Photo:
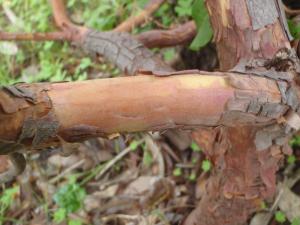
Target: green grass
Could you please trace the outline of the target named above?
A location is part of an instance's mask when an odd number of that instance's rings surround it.
[[[81,52],[76,49],[71,48],[68,43],[56,42],[0,42],[0,84],[3,85],[18,82],[29,82],[73,80],[80,80],[87,79],[89,72],[94,71],[103,72],[112,68],[94,64]],[[130,16],[132,12],[138,12],[144,4],[145,0],[128,1],[118,0],[102,0],[100,5],[98,0],[83,0],[79,1],[69,0],[67,3],[71,18],[78,22],[84,22],[84,24],[97,30],[110,30],[123,20]],[[10,1],[0,0],[0,5],[6,10],[2,10],[0,14],[0,29],[9,32],[47,32],[56,30],[52,17],[51,8],[47,0],[23,0],[25,1],[14,0]]]

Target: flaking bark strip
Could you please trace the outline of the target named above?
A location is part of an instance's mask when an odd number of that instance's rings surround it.
[[[252,26],[254,30],[257,30],[263,28],[268,25],[273,24],[274,24],[279,16],[278,12],[274,3],[274,0],[246,0],[249,13],[251,17]]]
[[[292,82],[296,75],[296,74],[300,72],[300,66],[299,68],[300,63],[295,51],[292,49],[282,49],[271,59],[265,59],[257,58],[249,60],[240,60],[239,63],[230,71],[248,75],[251,74],[256,75],[261,77],[265,77],[277,80],[278,81],[283,81]]]
[[[279,18],[281,25],[284,28],[287,38],[290,40],[288,41],[292,41],[294,39],[290,32],[288,25],[286,16],[284,8],[282,1],[283,0],[274,0],[276,3],[277,9],[279,13]]]
[[[12,128],[12,124],[14,124],[13,128],[18,135],[13,140],[11,136],[8,140],[0,140],[0,154],[7,154],[20,151],[28,145],[34,149],[44,142],[56,136],[58,131],[59,125],[52,108],[52,104],[47,92],[51,87],[47,84],[35,84],[31,85],[27,84],[18,84],[8,87],[3,87],[0,91],[0,104],[3,112],[0,111],[1,129],[1,133],[5,135],[4,131]]]
[[[36,119],[30,118],[26,119],[23,124],[22,131],[19,137],[18,142],[19,143],[27,139],[32,139],[32,147],[35,148],[44,142],[52,138],[56,137],[59,129],[59,123],[55,117],[54,113],[50,111],[45,117],[40,118]]]
[[[37,102],[37,98],[35,94],[35,93],[20,86],[14,85],[16,86],[4,86],[3,89],[13,96],[16,97],[20,98],[24,98],[28,101],[34,104],[38,103]]]
[[[84,50],[93,55],[100,55],[106,58],[113,63],[125,73],[125,74],[132,75],[136,74],[139,70],[154,71],[173,71],[170,67],[161,60],[155,56],[153,52],[146,48],[142,43],[135,39],[130,35],[126,33],[108,32],[99,32],[90,30],[87,34],[84,40],[83,47]]]
[[[226,111],[222,117],[221,122],[228,126],[235,120],[249,125],[254,124],[260,125],[263,120],[270,125],[265,128],[263,128],[257,132],[254,140],[257,150],[265,150],[275,144],[280,146],[284,146],[288,140],[296,131],[300,129],[300,117],[295,110],[299,108],[299,99],[297,87],[292,83],[289,88],[286,81],[279,81],[267,79],[268,78],[251,77],[243,75],[229,75],[229,81],[232,86],[236,88],[235,97],[228,102]],[[282,96],[273,95],[267,92],[262,91],[271,87],[275,88],[277,86]],[[279,118],[285,118],[283,123],[278,124]],[[258,85],[256,91],[253,86],[253,85]]]

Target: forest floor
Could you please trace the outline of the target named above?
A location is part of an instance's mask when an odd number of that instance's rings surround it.
[[[62,151],[57,148],[46,149],[40,153],[26,155],[28,163],[25,172],[13,181],[0,187],[0,224],[20,224],[24,225],[49,224],[61,224],[76,225],[85,224],[130,225],[179,224],[194,208],[201,197],[203,182],[209,174],[213,165],[204,155],[201,146],[191,139],[188,130],[181,137],[173,132],[161,132],[118,135],[110,140],[97,138],[77,144],[65,144],[62,148],[72,148],[73,154],[66,157],[56,154]],[[44,43],[30,42],[0,42],[0,85],[22,82],[69,81],[106,78],[120,76],[120,71],[102,58],[93,59],[66,43],[49,41]],[[295,136],[290,144],[294,152],[282,161],[282,166],[278,174],[278,193],[275,201],[264,202],[261,207],[261,211],[248,223],[253,225],[282,224],[300,225],[300,136]],[[111,30],[135,12],[141,10],[147,1],[143,0],[101,0],[85,0],[79,1],[69,0],[67,5],[71,19],[77,23],[92,27],[96,30]],[[51,8],[47,0],[10,0],[12,1],[0,0],[0,30],[15,32],[30,32],[35,31],[44,32],[54,30]],[[152,50],[176,69],[218,70],[218,62],[215,47],[211,43],[197,52],[190,50],[189,45]],[[148,21],[133,30],[133,34],[154,29],[166,29],[190,20],[192,0],[180,0],[165,2]],[[8,167],[6,158],[0,157],[0,173]],[[287,221],[291,213],[297,216],[291,221]]]

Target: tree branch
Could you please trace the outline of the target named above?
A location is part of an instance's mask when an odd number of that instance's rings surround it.
[[[175,46],[177,45],[181,45],[190,42],[195,36],[197,32],[197,30],[196,25],[194,21],[190,21],[186,23],[172,29],[168,30],[155,30],[144,32],[135,36],[138,40],[142,42],[145,46],[149,48],[153,48],[158,47],[158,48]]]
[[[72,36],[70,33],[66,32],[59,32],[39,33],[13,33],[1,32],[0,30],[0,40],[3,41],[70,41],[72,40]]]
[[[125,21],[117,26],[118,27],[114,29],[114,31],[119,32],[129,32],[135,27],[140,25],[146,21],[150,16],[152,14],[166,1],[164,0],[150,0],[150,2],[146,5],[145,9],[141,11],[138,15],[130,17]]]
[[[53,10],[53,14],[56,25],[61,31],[57,32],[41,33],[14,33],[0,32],[0,40],[7,41],[67,41],[81,43],[85,38],[86,33],[89,29],[85,27],[76,25],[68,18],[63,0],[51,0],[50,2]],[[172,29],[168,30],[157,30],[149,31],[133,36],[148,48],[161,47],[167,47],[179,45],[186,43],[192,40],[196,34],[196,27],[195,22],[191,21]],[[164,1],[162,0],[154,0],[149,3],[145,9],[137,16],[130,18],[118,27],[115,31],[127,32],[131,30],[131,27],[140,23],[148,16],[156,10]]]
[[[265,78],[253,77],[231,73],[224,74],[203,72],[190,74],[182,72],[177,72],[165,77],[143,75],[132,77],[125,77],[68,83],[40,84],[18,84],[14,86],[4,87],[0,92],[0,120],[1,124],[0,131],[0,154],[10,153],[24,146],[36,149],[51,145],[58,141],[57,136],[69,142],[80,141],[97,136],[108,136],[113,133],[163,130],[175,128],[213,127],[223,125],[234,126],[238,124],[256,125],[271,124],[284,114],[288,108],[281,103],[281,95],[276,82]],[[250,103],[260,96],[267,96],[266,100],[260,99],[256,107],[261,107],[263,111],[254,113],[247,111]],[[253,82],[252,86],[245,87],[246,82]],[[245,99],[244,93],[248,93]]]

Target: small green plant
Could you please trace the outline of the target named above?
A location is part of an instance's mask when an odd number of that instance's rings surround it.
[[[297,159],[295,155],[289,155],[287,159],[288,164],[292,165],[295,164],[295,163]]]
[[[197,178],[196,173],[195,171],[192,171],[189,176],[188,179],[193,182],[196,181]]]
[[[68,221],[68,225],[80,225],[83,223],[79,220],[71,219]]]
[[[299,22],[297,25],[294,21],[291,20],[288,20],[288,23],[289,29],[293,37],[297,39],[300,38],[300,26]]]
[[[260,205],[260,208],[263,210],[267,209],[267,206],[266,202],[262,201]]]
[[[0,200],[0,225],[1,225],[5,222],[7,218],[5,218],[5,214],[6,212],[13,203],[15,197],[20,191],[19,185],[11,188],[5,189],[1,195]]]
[[[165,61],[169,62],[174,59],[174,58],[176,55],[176,50],[173,48],[168,48],[170,49],[166,49],[163,53],[163,57]]]
[[[286,221],[286,217],[284,213],[280,211],[277,211],[275,214],[275,220],[279,223],[284,223]]]
[[[299,147],[300,145],[300,136],[296,135],[298,136],[295,136],[291,139],[289,143],[291,145],[289,146],[295,147]]]
[[[191,149],[195,152],[201,152],[201,149],[196,142],[192,141],[191,145],[190,146]]]
[[[177,177],[178,177],[182,175],[182,169],[178,167],[173,170],[173,175]]]
[[[55,212],[53,216],[53,218],[54,222],[59,223],[65,220],[67,220],[69,225],[71,220],[68,218],[68,214],[76,212],[80,209],[81,209],[83,205],[83,201],[86,195],[85,189],[83,189],[80,185],[76,183],[76,178],[74,177],[70,177],[69,183],[63,186],[55,193],[53,198],[55,202],[59,207]],[[79,220],[80,224],[82,223]]]
[[[132,151],[136,151],[139,145],[139,142],[135,140],[133,140],[130,144],[129,146]]]
[[[153,162],[153,157],[151,153],[147,150],[144,150],[143,159],[143,163],[146,167],[150,167]]]
[[[192,8],[193,0],[178,0],[177,5],[175,8],[175,12],[181,17],[186,16],[191,16],[192,14]]]
[[[211,162],[209,160],[205,160],[202,162],[202,166],[201,167],[204,172],[209,172],[211,169]]]
[[[296,218],[294,218],[291,223],[291,225],[300,225],[300,217]]]
[[[198,158],[194,157],[192,159],[192,164],[196,164],[198,162]]]

